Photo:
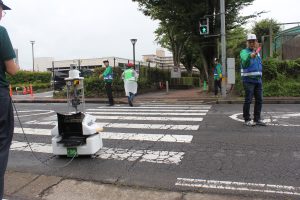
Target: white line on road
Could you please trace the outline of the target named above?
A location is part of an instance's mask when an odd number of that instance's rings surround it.
[[[147,117],[129,116],[95,116],[96,119],[100,119],[105,120],[109,119],[116,120],[133,120],[150,121],[189,121],[198,122],[203,121],[203,118],[198,118],[180,117]]]
[[[173,106],[169,105],[171,106],[145,106],[137,107],[133,107],[133,109],[185,109],[183,110],[192,109],[209,109],[212,107],[210,106],[182,106],[183,105],[179,106]],[[118,109],[127,108],[127,109],[130,107],[118,107]],[[100,108],[106,108],[107,110],[107,107],[97,107]],[[115,107],[111,107],[111,109],[117,108]]]
[[[168,116],[199,116],[204,116],[207,114],[205,113],[174,113],[175,112],[169,113],[156,113],[144,112],[146,113],[140,112],[87,112],[88,114],[95,115],[105,115],[109,114],[114,115],[151,115]]]
[[[147,150],[119,149],[121,148],[107,148],[103,147],[96,153],[96,157],[100,159],[117,160],[123,161],[124,160],[134,162],[132,161],[146,162],[162,164],[174,164],[178,165],[181,161],[184,155],[184,152],[157,151]],[[40,143],[31,143],[31,147],[34,152],[45,153],[52,154],[52,147],[50,144]],[[23,142],[13,141],[11,147],[11,151],[22,151],[29,152],[31,151],[27,143]]]
[[[300,124],[292,124],[285,122],[279,122],[280,119],[288,119],[294,117],[299,117],[300,115],[299,113],[283,114],[279,114],[275,112],[268,112],[268,114],[273,114],[271,115],[273,116],[268,119],[264,119],[263,121],[267,123],[269,125],[275,126],[292,127],[300,127]],[[243,115],[243,113],[237,113],[230,116],[229,117],[235,121],[244,122],[244,120],[238,117]]]
[[[18,111],[18,113],[31,113],[27,115],[19,115],[18,117],[25,117],[31,116],[44,115],[54,113],[54,111],[52,110],[30,110],[26,111]],[[17,117],[17,115],[15,113],[14,117]],[[36,112],[41,112],[39,113],[34,113]]]
[[[124,108],[117,109],[113,108],[109,109],[106,108],[102,109],[87,109],[87,111],[98,112],[102,112],[106,111],[106,112],[110,111],[125,112],[156,112],[163,113],[173,112],[190,113],[195,113],[193,112],[200,113],[205,113],[209,111],[208,109],[193,110],[183,109],[168,109],[170,110],[164,109],[159,110],[151,109],[134,109],[136,108],[129,109],[126,107],[122,107]]]
[[[109,132],[100,132],[101,136],[104,139],[119,140],[128,140],[147,141],[164,142],[185,143],[191,143],[193,136],[191,135],[180,135],[160,134],[149,134],[133,133],[129,133]],[[24,128],[24,130],[25,134],[34,135],[50,136],[51,134],[51,129],[46,129],[28,128]],[[21,128],[15,128],[14,133],[22,134],[23,132]]]
[[[199,129],[199,125],[182,125],[162,124],[140,124],[122,123],[96,123],[101,127],[111,128],[138,129],[149,129],[168,130],[197,130]],[[43,122],[35,120],[33,121],[25,122],[25,124],[36,125],[55,125],[58,123],[55,121],[49,121]]]
[[[211,180],[197,179],[181,178],[177,178],[177,182],[175,184],[176,186],[193,187],[201,188],[216,189],[228,190],[239,191],[258,192],[267,193],[282,194],[295,195],[299,196],[300,194],[300,188],[298,187],[279,185],[263,184],[249,183],[239,182],[221,181]]]

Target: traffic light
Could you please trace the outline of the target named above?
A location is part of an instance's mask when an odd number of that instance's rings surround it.
[[[209,18],[202,18],[201,20],[200,18],[199,25],[199,29],[200,35],[205,35],[209,34]]]

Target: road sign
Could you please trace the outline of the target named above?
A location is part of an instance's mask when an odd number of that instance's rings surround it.
[[[202,18],[201,20],[200,18],[199,25],[199,29],[200,35],[205,35],[209,34],[209,18]]]

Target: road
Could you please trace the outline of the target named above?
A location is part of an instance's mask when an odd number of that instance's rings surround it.
[[[150,103],[140,104],[132,108],[125,105],[118,105],[110,108],[100,104],[86,104],[86,111],[97,117],[97,123],[104,126],[103,138],[104,148],[97,153],[95,158],[87,157],[80,157],[73,160],[68,166],[61,168],[70,161],[70,158],[56,157],[51,154],[51,140],[50,131],[56,123],[56,112],[66,112],[66,104],[16,104],[19,116],[28,139],[35,154],[45,164],[41,164],[31,153],[16,117],[15,118],[15,133],[11,151],[8,169],[23,172],[57,176],[132,186],[138,186],[177,191],[197,191],[222,194],[233,194],[280,199],[284,197],[300,199],[300,128],[300,107],[296,105],[265,105],[263,109],[263,116],[270,126],[264,127],[247,127],[243,125],[241,118],[242,105],[211,105],[203,103],[193,103],[183,102],[179,104]]]

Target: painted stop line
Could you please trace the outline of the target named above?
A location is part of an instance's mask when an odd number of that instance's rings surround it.
[[[265,122],[269,125],[277,126],[296,127],[300,127],[300,113],[298,112],[262,112],[262,117],[264,122]],[[229,117],[235,121],[244,122],[243,115],[243,113],[237,113],[230,116]]]

